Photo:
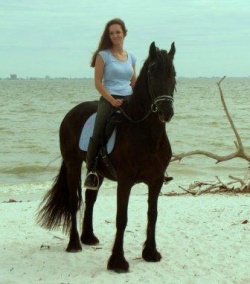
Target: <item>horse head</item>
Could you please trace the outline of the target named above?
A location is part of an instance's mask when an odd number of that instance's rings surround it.
[[[152,42],[149,49],[149,56],[145,63],[147,64],[147,72],[148,90],[150,94],[151,100],[151,107],[153,112],[157,112],[160,120],[165,123],[170,121],[174,114],[173,103],[174,99],[173,98],[174,93],[176,84],[176,74],[175,69],[173,63],[175,52],[175,46],[173,41],[169,53],[165,50],[161,50],[156,47],[154,42]]]

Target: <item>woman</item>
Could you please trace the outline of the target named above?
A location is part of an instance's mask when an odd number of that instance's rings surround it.
[[[108,22],[106,25],[99,44],[99,47],[93,55],[91,63],[91,67],[95,67],[95,74],[94,76],[95,86],[101,96],[99,102],[93,135],[89,143],[86,160],[88,172],[84,185],[86,188],[95,190],[98,189],[98,180],[97,175],[95,172],[95,159],[98,155],[105,128],[107,118],[129,98],[132,94],[136,79],[136,75],[135,64],[136,60],[134,56],[126,51],[123,46],[125,38],[127,34],[127,30],[123,21],[119,18],[115,18]]]

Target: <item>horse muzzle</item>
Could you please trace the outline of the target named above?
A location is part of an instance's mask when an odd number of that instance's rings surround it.
[[[154,112],[158,112],[158,115],[161,122],[165,123],[170,121],[174,114],[173,103],[174,99],[170,96],[159,96],[154,100],[153,109]]]
[[[161,122],[166,123],[166,122],[170,122],[174,114],[173,109],[172,110],[167,112],[167,114],[163,115],[165,114],[159,111],[158,115]]]

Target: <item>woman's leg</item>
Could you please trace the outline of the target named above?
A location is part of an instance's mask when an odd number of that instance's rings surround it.
[[[106,122],[109,117],[116,109],[116,108],[112,106],[109,102],[102,97],[101,97],[98,103],[98,107],[93,134],[90,140],[87,152],[86,162],[87,166],[88,172],[84,185],[84,187],[88,188],[89,189],[98,189],[98,178],[95,172],[96,162],[97,164],[96,158],[98,155],[102,141],[105,131]]]

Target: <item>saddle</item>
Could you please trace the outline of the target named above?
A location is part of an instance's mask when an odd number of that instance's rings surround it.
[[[110,117],[107,121],[105,129],[102,140],[101,141],[101,147],[98,156],[96,160],[96,165],[98,162],[99,158],[101,158],[105,165],[110,171],[110,172],[116,180],[116,173],[114,168],[109,158],[109,155],[112,151],[114,147],[116,138],[116,124],[125,121],[124,117],[119,111],[115,111]],[[94,113],[88,118],[83,127],[81,133],[79,141],[79,148],[84,151],[87,151],[90,139],[92,136],[96,117],[96,113]]]

